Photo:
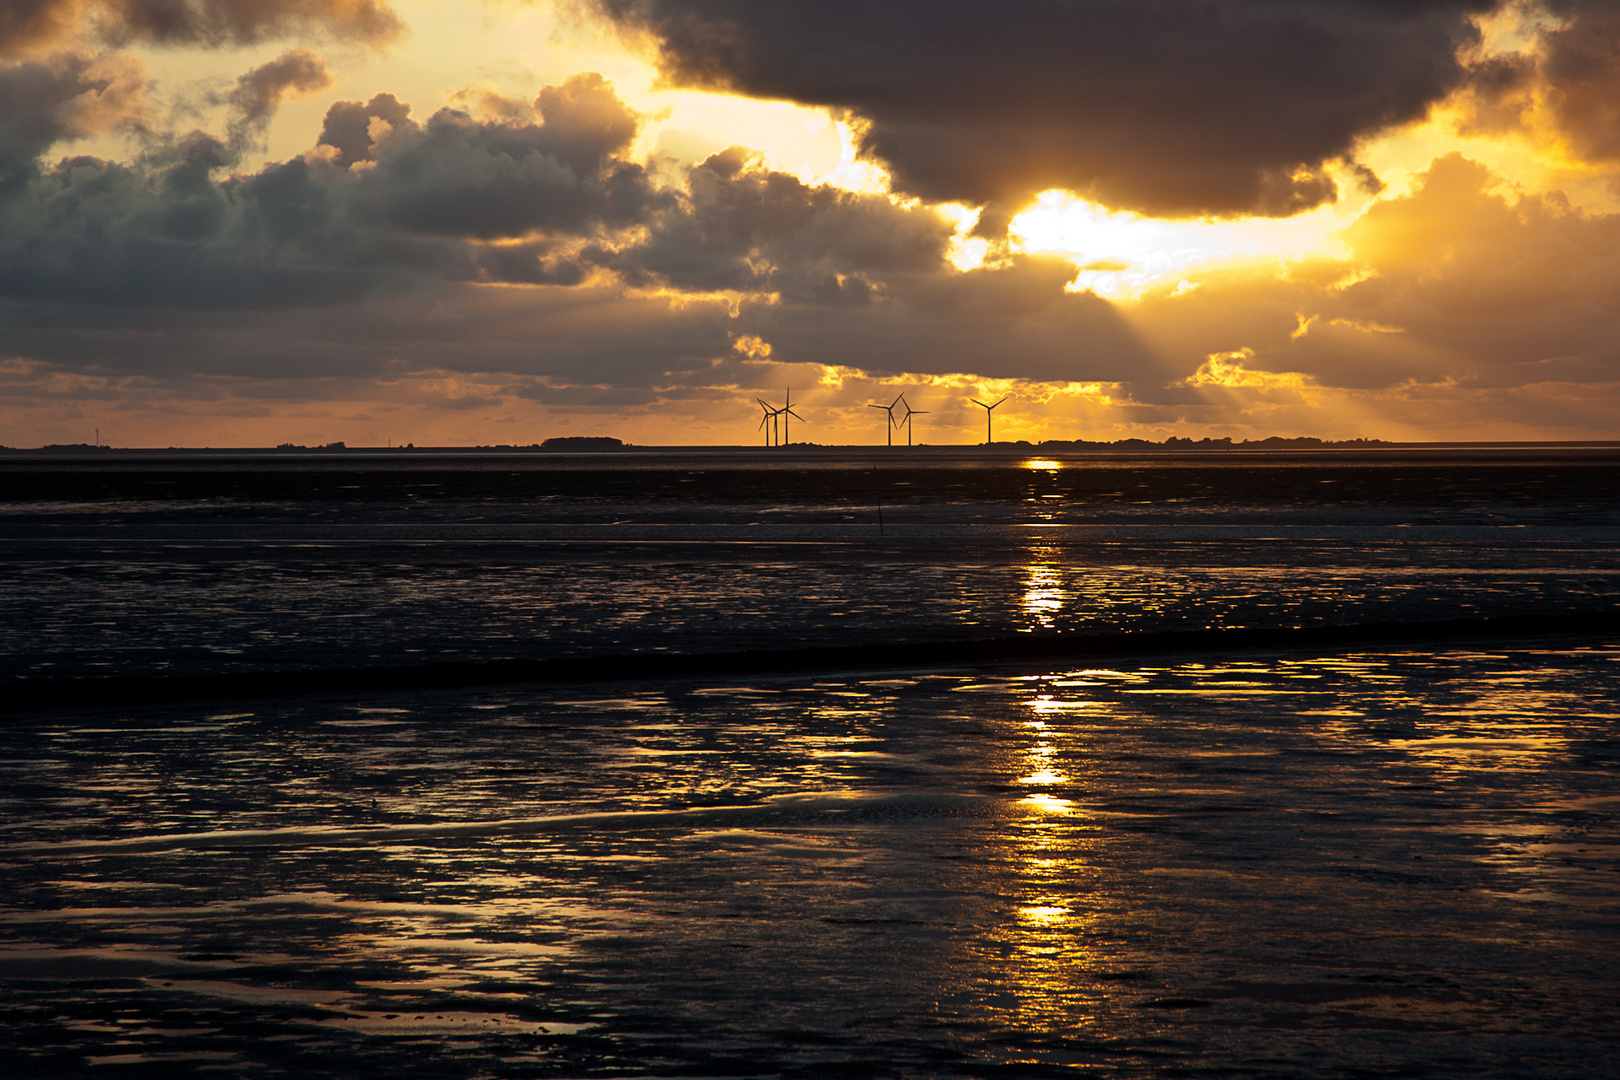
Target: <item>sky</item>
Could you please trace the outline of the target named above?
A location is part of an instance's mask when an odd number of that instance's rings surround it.
[[[793,398],[796,442],[883,444],[886,405],[904,393],[918,443],[969,444],[984,440],[982,401],[1008,398],[995,414],[997,440],[1317,437],[1410,440],[1620,439],[1620,6],[1609,0],[309,0],[8,0],[0,10],[0,445],[100,442],[116,446],[525,445],[562,435],[613,436],[637,445],[759,444],[762,406]]]

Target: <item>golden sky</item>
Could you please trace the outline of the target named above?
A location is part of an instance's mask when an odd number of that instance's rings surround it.
[[[883,414],[865,407],[905,393],[921,443],[981,442],[984,400],[1010,396],[995,418],[997,439],[1205,438],[1610,439],[1620,430],[1620,12],[1597,0],[1417,0],[1403,9],[1338,0],[1162,0],[984,4],[626,0],[18,0],[0,24],[0,444],[26,446],[102,439],[115,445],[524,444],[566,434],[606,434],[644,445],[756,442],[759,404],[792,390],[799,438],[825,443],[883,443]]]

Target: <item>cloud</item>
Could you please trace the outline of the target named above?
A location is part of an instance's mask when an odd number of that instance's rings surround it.
[[[38,157],[53,145],[124,127],[137,127],[146,123],[146,77],[144,67],[135,59],[115,54],[97,56],[82,52],[62,52],[39,59],[0,62],[0,192],[14,188],[38,174]]]
[[[1542,157],[1565,167],[1612,173],[1620,158],[1620,12],[1610,0],[1523,0],[1504,4],[1491,22],[1497,26],[1498,47],[1470,60],[1467,81],[1454,101],[1458,128],[1464,136],[1511,137],[1542,148]]]
[[[243,46],[290,36],[316,34],[378,46],[389,44],[403,34],[404,26],[386,3],[379,0],[8,0],[0,9],[0,55],[13,55],[32,49],[58,45],[80,35],[91,35],[113,46],[141,42],[164,45]]]
[[[303,97],[331,87],[333,80],[322,58],[308,49],[297,48],[251,70],[239,78],[225,99],[231,110],[229,140],[239,153],[261,138],[279,106],[286,97]]]
[[[401,118],[390,123],[384,114],[398,103],[379,96],[357,114],[358,102],[337,103],[329,112],[322,137],[341,141],[336,159],[354,172],[351,206],[359,219],[417,233],[486,239],[523,237],[537,231],[587,232],[593,227],[630,225],[657,200],[645,168],[617,157],[635,136],[639,120],[599,74],[580,74],[542,91],[535,103],[540,122],[517,120],[480,121],[459,110],[442,109],[420,127]],[[366,142],[358,138],[358,119],[368,117]],[[371,168],[352,170],[361,153],[367,155]]]
[[[156,417],[167,398],[200,417],[216,399],[223,416],[339,399],[354,416],[434,409],[493,424],[534,416],[710,417],[717,424],[767,386],[803,388],[825,431],[848,405],[856,432],[870,420],[861,393],[907,389],[932,431],[983,432],[964,396],[1017,390],[1022,432],[1081,433],[1065,416],[1083,416],[1087,433],[1182,433],[1373,435],[1598,430],[1615,409],[1620,218],[1582,211],[1543,187],[1527,193],[1462,155],[1443,156],[1415,175],[1394,173],[1331,256],[1188,266],[1187,281],[1117,305],[1074,287],[1075,264],[987,245],[984,264],[964,273],[952,265],[962,211],[807,182],[736,146],[688,168],[632,158],[645,122],[599,74],[582,74],[496,107],[419,113],[388,92],[332,104],[305,154],[242,172],[243,152],[288,99],[326,87],[332,76],[315,53],[296,48],[247,72],[217,98],[228,114],[215,133],[153,131],[141,64],[120,54],[42,53],[0,64],[0,358],[14,402],[130,401]],[[1550,30],[1494,76],[1495,124],[1582,124],[1584,155],[1603,153],[1603,109],[1567,105],[1608,68],[1557,66],[1562,30]],[[1327,196],[1331,179],[1306,157],[1274,168],[1250,153],[1250,195],[1281,210]],[[73,141],[123,129],[141,134],[127,161],[72,155]],[[1342,22],[1384,26],[1395,8],[1343,0]],[[1456,8],[1402,6],[1415,33]],[[1259,3],[1210,5],[1215,12],[1280,13]],[[1110,4],[1052,5],[1050,12],[1119,12]],[[1474,65],[1467,92],[1486,102],[1484,66]]]
[[[0,56],[11,55],[37,48],[53,46],[71,36],[78,23],[81,5],[75,0],[8,0],[0,9]]]
[[[377,132],[390,132],[407,124],[412,108],[389,93],[377,93],[369,102],[347,101],[335,102],[327,111],[318,140],[319,145],[333,147],[337,152],[334,161],[345,168],[357,161],[370,160]],[[381,121],[384,127],[374,129],[373,121]]]
[[[633,139],[637,121],[600,77],[588,74],[541,92],[529,118],[479,120],[445,109],[418,125],[392,96],[332,106],[316,151],[248,174],[230,174],[230,145],[197,132],[127,164],[72,157],[43,172],[21,197],[0,201],[0,353],[90,377],[147,377],[182,387],[198,376],[283,380],[324,374],[380,378],[391,368],[456,371],[488,381],[510,373],[516,396],[555,408],[639,408],[669,400],[722,400],[793,365],[841,364],[880,373],[983,371],[993,376],[1064,379],[1141,371],[1153,364],[1114,310],[1093,296],[1063,291],[1073,269],[1060,260],[1022,256],[963,276],[947,260],[954,225],[930,208],[803,182],[767,168],[749,151],[728,150],[691,169],[678,188],[661,187],[619,156]],[[295,79],[285,73],[267,82],[266,101]],[[755,343],[748,357],[734,352],[739,339]]]
[[[1203,274],[1199,288],[1176,294],[1166,286],[1129,311],[1130,324],[1151,349],[1193,376],[1190,382],[1155,388],[1143,379],[1134,384],[1143,401],[1180,402],[1188,385],[1235,386],[1260,371],[1303,380],[1302,388],[1335,389],[1406,401],[1418,386],[1432,399],[1452,393],[1454,425],[1473,407],[1499,418],[1511,414],[1506,404],[1518,389],[1541,401],[1571,399],[1574,387],[1586,383],[1605,396],[1620,373],[1620,318],[1612,299],[1620,293],[1620,216],[1578,211],[1559,195],[1516,195],[1485,167],[1453,152],[1434,161],[1405,196],[1379,201],[1343,233],[1346,258],[1302,260],[1280,275],[1271,267],[1228,268]],[[1431,419],[1445,411],[1431,402]],[[1571,424],[1590,409],[1572,411]]]
[[[835,364],[878,374],[909,372],[931,375],[971,372],[983,377],[1063,381],[1161,380],[1169,376],[1113,306],[1091,294],[1065,293],[1063,286],[1073,275],[1073,266],[1059,259],[1022,257],[1005,265],[958,274],[943,268],[933,273],[887,277],[879,300],[869,305],[830,309],[826,304],[747,302],[741,308],[737,327],[772,343],[775,357],[784,362]]]
[[[873,4],[858,0],[593,0],[609,18],[654,40],[664,76],[677,84],[848,109],[866,121],[861,147],[887,164],[900,188],[930,200],[1016,204],[1051,186],[1072,190],[1109,205],[1162,214],[1237,213],[1289,214],[1335,197],[1321,164],[1351,154],[1359,136],[1419,117],[1465,77],[1457,51],[1478,38],[1471,16],[1491,8],[1495,0],[1259,0],[1013,0],[993,6],[966,0]]]
[[[848,308],[871,304],[885,279],[897,274],[942,272],[953,227],[937,214],[923,207],[902,207],[883,196],[852,193],[828,186],[811,187],[794,176],[762,168],[756,155],[735,146],[689,170],[684,193],[651,216],[644,239],[596,258],[638,286],[660,285],[688,291],[728,291],[775,294],[787,301]]]
[[[262,128],[283,96],[316,88],[329,81],[324,65],[311,52],[295,50],[242,76],[229,97],[234,109],[229,140],[200,132],[154,140],[144,155],[126,164],[76,156],[43,170],[35,159],[45,145],[80,131],[62,118],[95,115],[97,124],[111,119],[79,103],[94,67],[85,61],[55,67],[12,65],[28,77],[15,97],[33,108],[12,114],[11,191],[0,195],[0,295],[48,305],[104,305],[221,311],[339,304],[428,283],[480,278],[505,268],[513,279],[573,284],[583,280],[584,268],[566,262],[566,248],[639,222],[664,200],[642,168],[616,157],[635,135],[637,120],[598,74],[576,76],[541,93],[531,121],[481,121],[444,109],[420,126],[409,120],[409,107],[388,95],[333,106],[324,136],[347,142],[247,174],[230,174],[242,141]],[[480,245],[501,238],[527,244],[530,272],[519,273],[525,254]],[[354,140],[359,117],[367,120],[364,144]]]
[[[1563,26],[1546,34],[1539,73],[1547,80],[1549,103],[1562,128],[1571,136],[1575,150],[1589,161],[1620,162],[1620,11],[1608,0],[1557,0],[1548,7],[1564,19]]]
[[[1306,376],[1293,372],[1273,372],[1251,369],[1246,365],[1253,360],[1253,350],[1245,349],[1234,352],[1211,354],[1185,382],[1188,386],[1200,387],[1239,388],[1272,391],[1302,392],[1308,388],[1311,382]]]

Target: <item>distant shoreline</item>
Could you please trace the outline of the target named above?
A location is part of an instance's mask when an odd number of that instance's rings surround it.
[[[1173,439],[1161,442],[1134,439],[1111,442],[1060,440],[982,444],[928,444],[896,448],[879,444],[832,444],[798,443],[771,448],[754,445],[682,445],[548,446],[544,444],[453,446],[349,446],[345,445],[257,447],[118,447],[83,444],[54,444],[31,448],[0,446],[0,456],[86,458],[99,456],[150,455],[164,456],[217,455],[287,459],[309,458],[512,455],[595,456],[653,455],[678,453],[770,457],[785,455],[866,454],[896,458],[945,455],[1024,456],[1043,454],[1225,454],[1265,452],[1447,450],[1620,449],[1620,440],[1499,440],[1406,442],[1273,437],[1262,440],[1230,441]]]

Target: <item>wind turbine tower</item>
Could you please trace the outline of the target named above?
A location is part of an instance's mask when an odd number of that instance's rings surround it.
[[[926,415],[928,411],[912,409],[905,400],[903,394],[897,401],[905,406],[906,411],[902,423],[907,427],[907,443],[908,447],[912,446],[912,417],[916,415]]]
[[[903,399],[903,394],[892,403],[888,405],[869,404],[868,407],[885,410],[887,414],[888,423],[886,427],[887,435],[887,443],[891,448],[893,444],[892,433],[895,426],[894,409]]]
[[[755,398],[761,406],[764,414],[758,428],[764,430],[765,445],[768,447],[774,445],[775,423],[777,411],[772,409],[763,399]]]
[[[975,399],[970,399],[974,404],[986,409],[987,415],[987,437],[986,446],[993,444],[992,431],[992,418],[993,410],[1008,399],[1009,395],[1005,395],[993,404],[988,405]]]
[[[803,418],[793,411],[791,405],[791,391],[789,387],[785,392],[785,404],[781,410],[783,427],[783,446],[790,445],[789,422],[788,417],[799,419],[803,422]]]

